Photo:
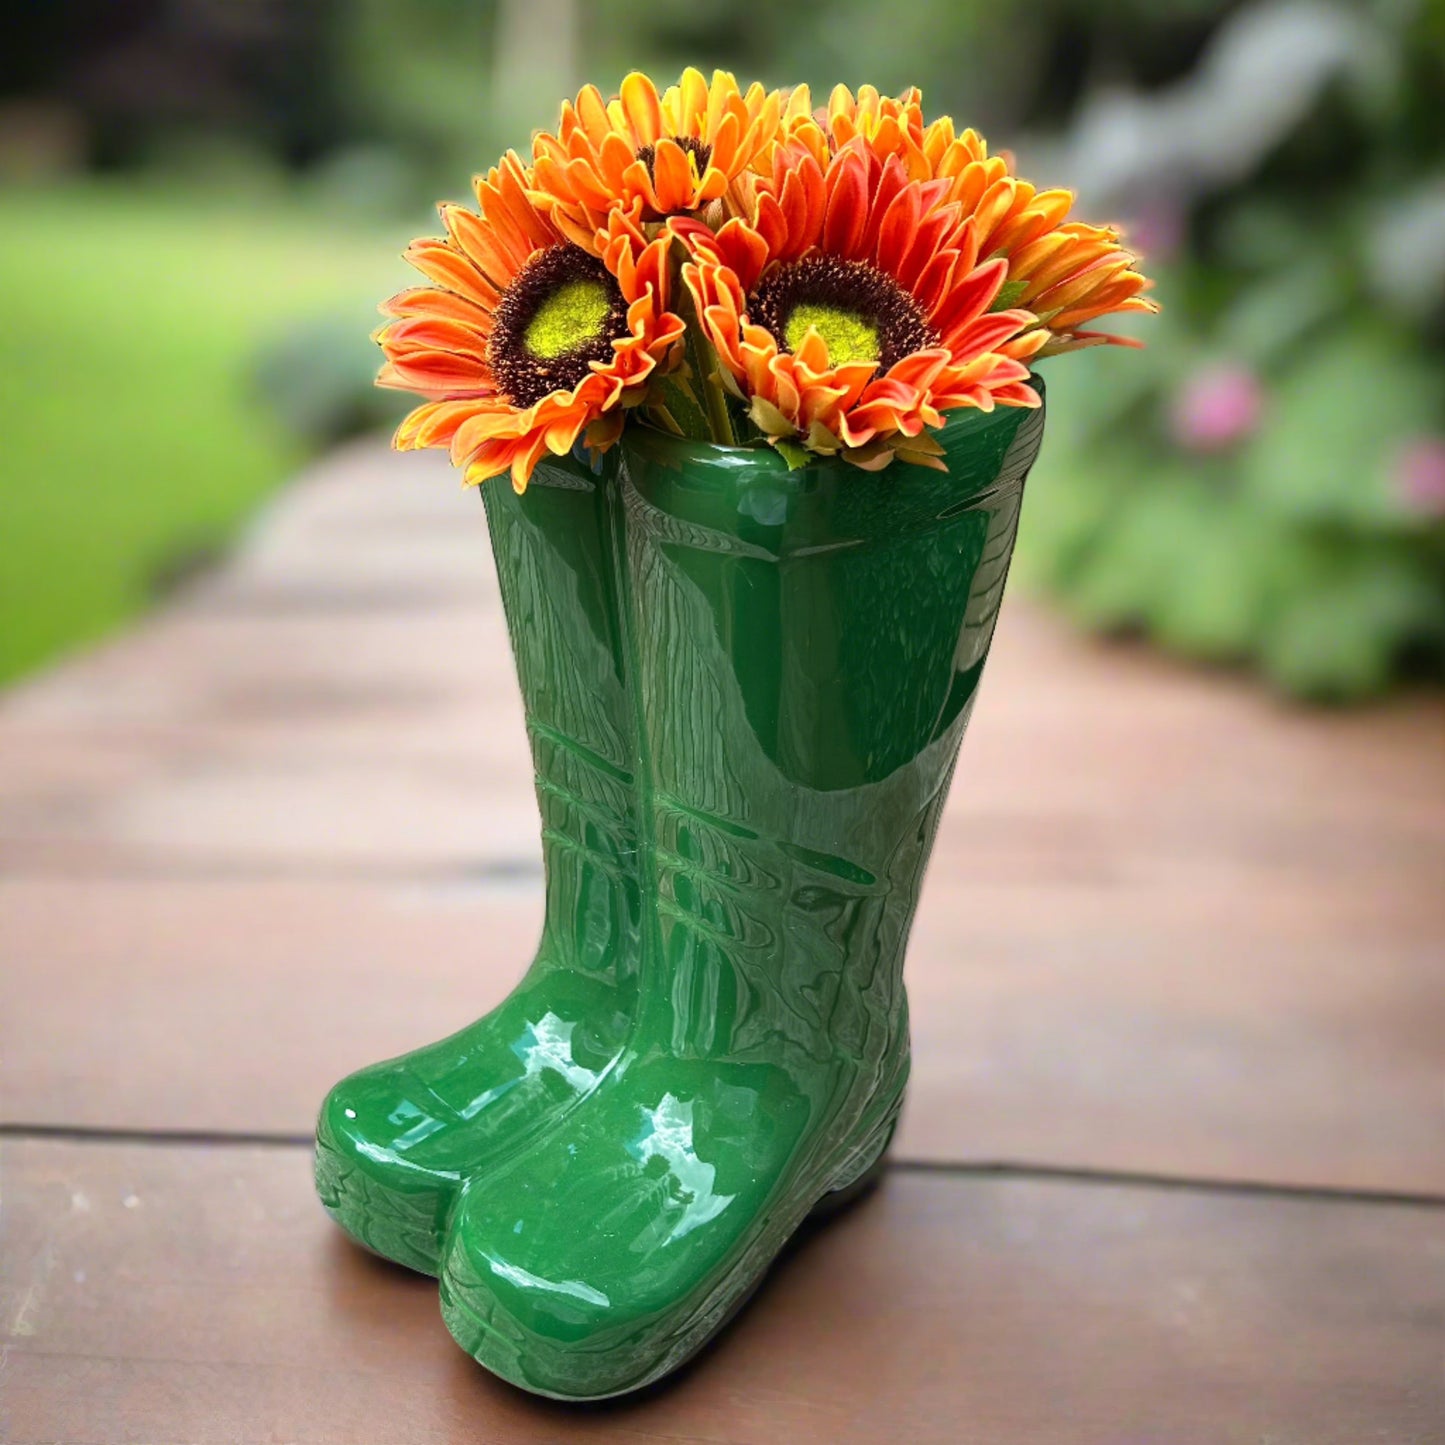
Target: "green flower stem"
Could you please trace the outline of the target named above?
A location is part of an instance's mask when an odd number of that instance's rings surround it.
[[[712,366],[702,373],[704,388],[703,397],[713,441],[726,445],[735,445],[736,441],[727,404],[727,399],[718,370],[721,364],[712,345],[699,336],[699,362],[704,364],[703,357],[711,359]]]
[[[673,293],[676,299],[674,308],[685,324],[685,344],[688,367],[697,384],[708,432],[704,439],[726,445],[736,445],[736,440],[719,371],[721,364],[713,347],[706,337],[690,291],[681,279],[676,247],[674,247]]]

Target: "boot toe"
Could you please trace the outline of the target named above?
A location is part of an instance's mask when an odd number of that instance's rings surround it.
[[[322,1105],[317,1125],[315,1171],[318,1193],[328,1212],[351,1236],[376,1253],[428,1274],[437,1274],[440,1241],[459,1181],[455,1172],[419,1158],[415,1148],[447,1125],[425,1106],[427,1091],[399,1064],[384,1064],[360,1071],[333,1087]]]
[[[440,1275],[442,1312],[450,1331],[466,1351],[491,1371],[535,1393],[570,1400],[596,1399],[627,1391],[643,1381],[659,1351],[657,1339],[661,1322],[632,1299],[589,1282],[581,1261],[556,1262],[544,1272],[534,1261],[531,1267],[479,1243],[451,1243]]]
[[[680,1364],[710,1337],[765,1269],[775,1250],[767,1231],[779,1183],[789,1171],[803,1112],[792,1097],[732,1120],[714,1100],[744,1094],[755,1104],[761,1091],[720,1086],[686,1103],[669,1092],[648,1107],[638,1105],[636,1088],[650,1101],[659,1097],[641,1070],[607,1099],[599,1097],[572,1129],[555,1131],[488,1179],[469,1182],[452,1218],[440,1276],[443,1315],[457,1342],[485,1367],[527,1390],[569,1400],[597,1399],[641,1388]],[[732,1132],[746,1115],[746,1137]]]

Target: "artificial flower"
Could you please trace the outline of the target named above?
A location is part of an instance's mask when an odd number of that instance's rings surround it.
[[[405,256],[429,283],[397,294],[381,308],[392,320],[376,333],[387,359],[377,384],[418,393],[427,399],[404,420],[394,442],[399,449],[446,446],[469,484],[509,471],[519,493],[543,454],[568,454],[583,435],[598,448],[616,439],[626,408],[643,400],[654,373],[669,362],[684,325],[668,308],[670,279],[665,236],[650,242],[620,209],[604,216],[600,235],[588,251],[573,243],[532,198],[533,176],[511,152],[500,165],[476,181],[477,212],[452,204],[439,208],[447,236],[414,241]]]
[[[806,144],[784,144],[775,151],[772,173],[754,185],[751,215],[730,219],[716,231],[687,218],[670,223],[690,256],[681,271],[729,388],[746,404],[751,422],[793,462],[804,452],[839,454],[862,467],[879,468],[895,457],[934,463],[941,449],[927,434],[954,407],[1038,406],[1025,362],[1049,340],[1028,310],[995,307],[1008,270],[1002,257],[979,262],[978,221],[961,213],[946,178],[912,181],[900,156],[882,158],[856,137],[823,162]]]
[[[732,75],[718,70],[709,84],[698,70],[690,68],[660,96],[651,79],[635,71],[623,81],[618,95],[607,102],[595,86],[584,86],[573,103],[564,103],[557,134],[542,132],[534,137],[535,184],[540,202],[549,207],[555,223],[570,240],[589,250],[615,207],[643,224],[678,214],[694,213],[725,196],[733,182],[755,163],[767,164],[785,108],[782,95],[754,84],[743,92]]]

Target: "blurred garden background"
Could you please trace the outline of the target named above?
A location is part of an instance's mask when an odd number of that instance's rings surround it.
[[[1438,680],[1445,671],[1445,0],[1106,0],[909,0],[792,0],[36,0],[14,8],[0,63],[0,271],[10,320],[0,337],[0,683],[111,630],[221,553],[259,503],[311,456],[357,431],[385,427],[405,401],[373,391],[375,302],[407,281],[398,253],[408,236],[434,230],[433,200],[466,198],[470,174],[553,118],[557,101],[588,79],[611,91],[630,67],[667,81],[689,62],[772,84],[922,86],[929,109],[977,126],[1038,182],[1076,187],[1084,217],[1126,221],[1158,284],[1164,315],[1137,324],[1149,348],[1047,362],[1051,431],[1026,509],[1018,575],[1087,627],[1139,634],[1208,665],[1249,666],[1292,697],[1343,702]]]

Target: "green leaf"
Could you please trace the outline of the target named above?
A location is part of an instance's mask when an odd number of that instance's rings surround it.
[[[792,441],[774,438],[771,443],[786,462],[790,471],[799,469],[808,465],[816,459],[806,448]]]
[[[1151,486],[1129,494],[1096,534],[1092,545],[1077,563],[1071,599],[1075,611],[1088,625],[1109,630],[1152,627],[1174,589],[1181,550],[1191,547],[1209,508],[1216,502],[1187,472],[1156,473]]]
[[[707,418],[689,387],[673,374],[662,380],[661,391],[665,406],[680,428],[684,436],[694,440],[709,440],[710,432]]]
[[[1002,285],[990,308],[990,312],[998,312],[1010,309],[1019,301],[1030,284],[1027,277],[1007,281]]]
[[[793,431],[792,422],[773,404],[761,396],[753,396],[751,403],[749,415],[752,422],[769,438],[786,437]]]
[[[1260,525],[1260,519],[1225,495],[1198,509],[1187,532],[1176,537],[1168,575],[1152,619],[1154,635],[1167,646],[1186,654],[1220,663],[1249,657],[1265,623],[1269,578],[1269,557],[1277,542],[1270,530]]]
[[[811,451],[823,455],[831,455],[842,449],[842,444],[838,437],[823,426],[821,422],[815,421],[810,426],[806,444]]]
[[[916,435],[896,443],[896,450],[934,457],[943,457],[946,453],[945,448],[935,435],[925,430]]]
[[[1261,654],[1265,671],[1278,686],[1295,695],[1323,701],[1353,701],[1377,694],[1388,685],[1400,654],[1410,643],[1433,643],[1438,650],[1445,633],[1445,596],[1437,577],[1406,562],[1388,545],[1374,545],[1363,557],[1358,550],[1337,542],[1310,544],[1293,572],[1294,584],[1279,599],[1277,611],[1264,638]]]

